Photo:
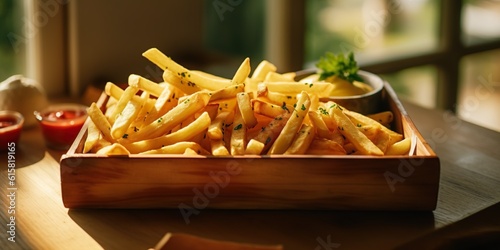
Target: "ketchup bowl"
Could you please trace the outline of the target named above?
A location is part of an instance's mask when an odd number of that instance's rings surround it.
[[[68,149],[75,139],[80,131],[87,117],[86,106],[82,105],[65,103],[66,104],[57,104],[51,105],[43,110],[34,112],[35,117],[39,121],[45,141],[47,146],[54,149],[63,150]]]
[[[22,129],[24,122],[24,117],[19,112],[13,111],[0,111],[0,151],[4,151],[8,148],[15,147],[20,137]]]

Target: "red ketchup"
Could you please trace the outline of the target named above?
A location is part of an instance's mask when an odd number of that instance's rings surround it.
[[[35,116],[40,123],[41,127],[47,146],[56,149],[68,149],[74,141],[81,129],[87,117],[86,107],[82,105],[72,104],[56,104],[58,105],[53,105],[44,110],[39,112],[35,112]]]
[[[24,121],[23,117],[20,113],[13,111],[0,111],[0,151],[3,151],[9,148],[13,148],[17,143],[20,137]]]

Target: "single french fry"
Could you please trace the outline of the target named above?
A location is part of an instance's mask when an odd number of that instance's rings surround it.
[[[242,93],[244,90],[244,84],[234,84],[236,85],[231,85],[215,91],[210,91],[209,93],[210,97],[210,101],[212,102],[216,100],[235,98],[237,94]]]
[[[193,150],[199,154],[208,155],[206,154],[210,154],[204,150],[200,145],[194,142],[190,142],[182,141],[183,142],[178,142],[174,144],[169,145],[159,148],[161,149],[156,149],[143,152],[139,153],[142,154],[184,154],[184,153],[188,147],[189,148]]]
[[[203,132],[207,129],[210,124],[210,118],[207,112],[205,112],[195,120],[184,127],[180,129],[175,132],[162,136],[150,139],[148,139],[131,143],[124,143],[124,146],[132,153],[137,153],[144,152],[149,150],[158,149],[164,146],[169,145],[183,141],[188,141],[195,136]]]
[[[139,89],[135,86],[128,86],[125,90],[121,96],[112,112],[109,116],[110,123],[113,124],[117,118],[117,117],[123,110],[131,99],[135,96]]]
[[[214,120],[218,114],[219,104],[209,103],[202,109],[203,112],[207,112],[211,120]]]
[[[167,69],[168,70],[165,70],[162,76],[163,79],[166,83],[176,87],[179,89],[183,92],[189,95],[197,92],[202,90],[196,85],[196,84],[189,81],[187,81],[178,76],[172,71]]]
[[[107,95],[117,100],[119,100],[124,91],[124,90],[115,84],[111,82],[107,82],[105,86],[104,91]]]
[[[250,73],[251,69],[250,63],[250,59],[247,57],[245,59],[237,70],[233,78],[232,79],[232,83],[235,84],[243,84],[248,77]]]
[[[249,94],[245,92],[244,92],[237,94],[236,98],[238,106],[238,108],[241,113],[242,118],[247,128],[253,128],[257,123],[252,106],[252,105]]]
[[[263,81],[264,82],[266,83],[271,82],[294,82],[295,74],[296,73],[290,74],[291,73],[285,74],[281,74],[274,71],[269,71],[271,72],[268,72]]]
[[[370,118],[376,121],[381,124],[390,124],[394,119],[394,115],[392,111],[384,111],[378,113],[367,115]]]
[[[329,114],[333,112],[332,108],[335,107],[336,104],[332,102],[328,102],[326,103],[327,104],[323,103],[319,106],[317,110],[319,111],[323,120],[329,129],[332,131],[336,130],[337,126],[335,119],[333,119],[331,115]]]
[[[134,86],[140,89],[141,90],[146,91],[157,97],[161,96],[160,95],[163,91],[163,87],[162,87],[158,84],[147,79],[141,76],[134,74],[130,74],[128,82],[129,86]]]
[[[180,95],[181,95],[180,90],[178,90],[175,86],[169,85],[164,88],[158,97],[155,103],[155,108],[157,112],[157,114],[161,116],[169,111],[178,104],[178,100]]]
[[[286,72],[281,74],[284,78],[288,79],[295,80],[297,73],[295,72]]]
[[[355,122],[351,120],[353,123],[358,129],[361,133],[363,133],[366,137],[372,141],[374,141],[378,135],[380,130],[381,129],[377,126],[367,125],[363,125],[358,123],[354,123]]]
[[[259,132],[253,139],[262,143],[265,145],[261,153],[265,153],[272,146],[276,139],[282,131],[288,120],[290,119],[291,115],[291,114],[286,112],[274,118],[271,122],[267,124],[267,126],[261,128]]]
[[[105,86],[104,92],[110,97],[107,103],[106,104],[107,109],[106,110],[106,116],[109,117],[116,106],[117,103],[125,91],[125,90],[121,88],[115,84],[111,82],[107,82]],[[134,95],[133,94],[132,99],[136,100],[140,98],[139,96]],[[148,102],[153,103],[155,102],[152,100],[148,100]]]
[[[291,144],[295,135],[300,128],[305,117],[306,117],[311,103],[310,102],[309,96],[304,90],[300,95],[300,97],[296,104],[296,106],[285,126],[280,134],[269,150],[268,154],[283,154]]]
[[[305,154],[305,153],[309,147],[315,137],[315,134],[314,127],[306,124],[302,124],[302,126],[293,140],[290,146],[285,152],[284,154]]]
[[[394,144],[394,143],[403,139],[403,135],[391,130],[372,119],[359,113],[347,110],[345,110],[345,114],[352,120],[354,118],[357,123],[366,124],[370,124],[375,126],[379,126],[380,128],[381,129],[389,134],[390,134],[390,140],[389,145]]]
[[[305,153],[305,154],[316,155],[347,155],[346,151],[342,145],[333,140],[326,139],[322,138],[317,138],[312,141]]]
[[[390,140],[391,138],[390,134],[383,130],[380,130],[379,128],[377,135],[372,140],[375,145],[385,154],[389,146]]]
[[[289,95],[295,94],[295,95],[300,93],[305,90],[308,94],[313,95],[311,94],[317,95],[320,97],[328,97],[330,92],[333,88],[333,84],[326,82],[307,83],[293,82],[264,82],[269,92],[273,92],[291,94]]]
[[[282,106],[276,105],[269,102],[267,102],[260,98],[256,98],[258,99],[253,99],[252,102],[253,109],[256,114],[260,114],[269,117],[273,118],[278,116],[286,112],[291,112],[292,109],[293,111],[293,106],[289,105],[287,107],[286,102],[284,106]]]
[[[346,152],[346,154],[351,155],[362,155],[356,148],[353,143],[349,142],[348,142],[344,144],[343,147]]]
[[[360,131],[358,129],[346,115],[340,107],[341,106],[337,106],[331,110],[333,110],[332,114],[338,125],[340,131],[356,148],[361,154],[368,155],[375,155],[380,156],[384,153],[371,141]]]
[[[386,151],[386,155],[408,155],[411,147],[411,138],[407,137],[391,145],[389,145]]]
[[[145,57],[162,69],[165,70],[167,69],[172,71],[179,77],[183,80],[193,83],[197,86],[203,89],[212,90],[216,90],[233,84],[231,80],[223,80],[215,79],[199,73],[195,71],[191,71],[187,69],[170,58],[165,55],[156,48],[151,48],[144,52],[143,55]]]
[[[101,132],[103,134],[103,138],[108,141],[110,142],[114,142],[114,140],[110,133],[111,131],[111,125],[107,118],[97,106],[95,102],[90,105],[90,106],[87,110],[88,115],[93,122]]]
[[[87,130],[87,135],[84,146],[83,153],[85,153],[90,152],[99,139],[101,139],[101,132],[92,120],[91,119],[88,123]]]
[[[260,82],[264,80],[266,76],[269,72],[276,72],[277,68],[275,65],[266,60],[264,60],[260,62],[254,71],[251,77],[252,79],[257,81]]]
[[[97,140],[95,144],[93,146],[90,151],[92,153],[96,153],[103,148],[114,144],[102,138],[102,135],[101,138]]]
[[[149,94],[146,90],[141,94],[141,98],[144,98],[145,100],[142,105],[138,114],[137,115],[135,120],[131,123],[127,132],[129,134],[136,132],[145,124],[147,118],[151,112],[154,107],[155,103],[156,102],[150,101]]]
[[[319,112],[317,111],[312,111],[312,110],[308,112],[308,115],[315,129],[316,133],[316,135],[320,137],[321,138],[331,139],[333,138],[333,134],[330,130],[326,125]]]
[[[247,128],[247,138],[254,138],[263,130],[273,121],[274,121],[280,117],[282,117],[279,115],[273,118],[255,113],[255,117],[256,115],[257,125],[252,128]]]
[[[313,94],[309,94],[311,103],[310,110],[318,110],[320,106],[320,100],[318,96],[319,95]],[[308,119],[308,117],[305,118]]]
[[[262,152],[264,148],[265,144],[254,139],[251,139],[246,146],[244,154],[249,155],[260,155]]]
[[[284,106],[282,105],[293,106],[297,101],[297,94],[293,93],[293,94],[284,93],[267,91],[265,95],[270,102],[274,104]]]
[[[242,112],[237,108],[234,113],[234,117],[233,126],[231,127],[230,146],[230,151],[231,155],[242,155],[245,153],[246,137],[247,126],[243,117]]]
[[[266,97],[267,95],[268,90],[266,84],[261,82],[256,85],[256,88],[255,93],[257,97]]]
[[[228,111],[224,112],[219,112],[219,113],[216,117],[211,123],[208,129],[207,134],[210,139],[215,140],[223,139],[226,128],[230,126],[233,121],[234,117],[234,112],[232,111]]]
[[[112,144],[104,147],[97,151],[96,154],[101,155],[111,155],[115,156],[124,155],[128,155],[131,153],[122,145],[118,143],[114,143]]]
[[[111,135],[115,140],[119,139],[123,137],[125,138],[128,136],[127,131],[132,122],[135,120],[141,109],[143,103],[139,103],[131,99],[126,105],[124,109],[119,113],[116,119],[111,128]]]
[[[195,156],[199,155],[198,152],[197,152],[194,150],[190,148],[186,148],[183,154],[183,155],[190,156]]]
[[[130,134],[128,137],[128,141],[137,141],[141,140],[154,138],[165,134],[181,122],[201,109],[206,106],[210,98],[208,94],[203,92],[199,92],[192,95],[188,98],[182,102],[181,102],[167,113],[156,120],[140,129],[137,133]]]
[[[230,154],[228,150],[225,146],[225,144],[223,140],[222,139],[218,139],[214,140],[211,139],[210,141],[211,151],[212,155],[217,156],[229,156]]]
[[[234,111],[235,107],[237,106],[237,102],[236,98],[230,98],[228,99],[222,99],[209,102],[209,105],[218,105],[218,113],[225,112],[229,112]]]

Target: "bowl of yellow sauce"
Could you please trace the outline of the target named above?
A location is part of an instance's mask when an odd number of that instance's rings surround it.
[[[311,69],[297,72],[296,80],[305,84],[313,84],[319,82],[325,82],[330,83],[329,87],[320,98],[321,101],[332,101],[350,110],[365,114],[370,114],[380,112],[383,108],[383,98],[382,94],[384,86],[384,80],[379,76],[375,74],[361,70],[356,73],[361,77],[362,81],[348,81],[337,76],[331,76],[323,80],[319,80],[320,76],[315,69]]]

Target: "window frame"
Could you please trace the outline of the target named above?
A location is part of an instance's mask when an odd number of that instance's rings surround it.
[[[438,82],[436,99],[436,108],[448,110],[456,113],[460,70],[460,62],[462,58],[468,55],[500,48],[500,39],[485,42],[471,45],[465,45],[462,36],[462,11],[464,4],[464,0],[441,0],[440,9],[438,46],[437,50],[418,55],[392,59],[385,61],[360,65],[361,69],[377,74],[388,74],[397,72],[409,68],[430,65],[435,66],[438,70]],[[295,20],[291,19],[289,23],[296,25],[296,20],[305,20],[305,12],[301,11],[302,17],[294,16]],[[304,30],[296,30],[297,34],[295,37],[304,35]],[[295,47],[302,44],[301,51],[305,51],[304,43],[296,42]],[[296,66],[298,63],[297,59],[291,58],[296,61],[289,66]],[[304,6],[305,0],[300,0],[299,5]],[[301,27],[306,27],[303,23]],[[301,60],[300,63],[305,63]]]

